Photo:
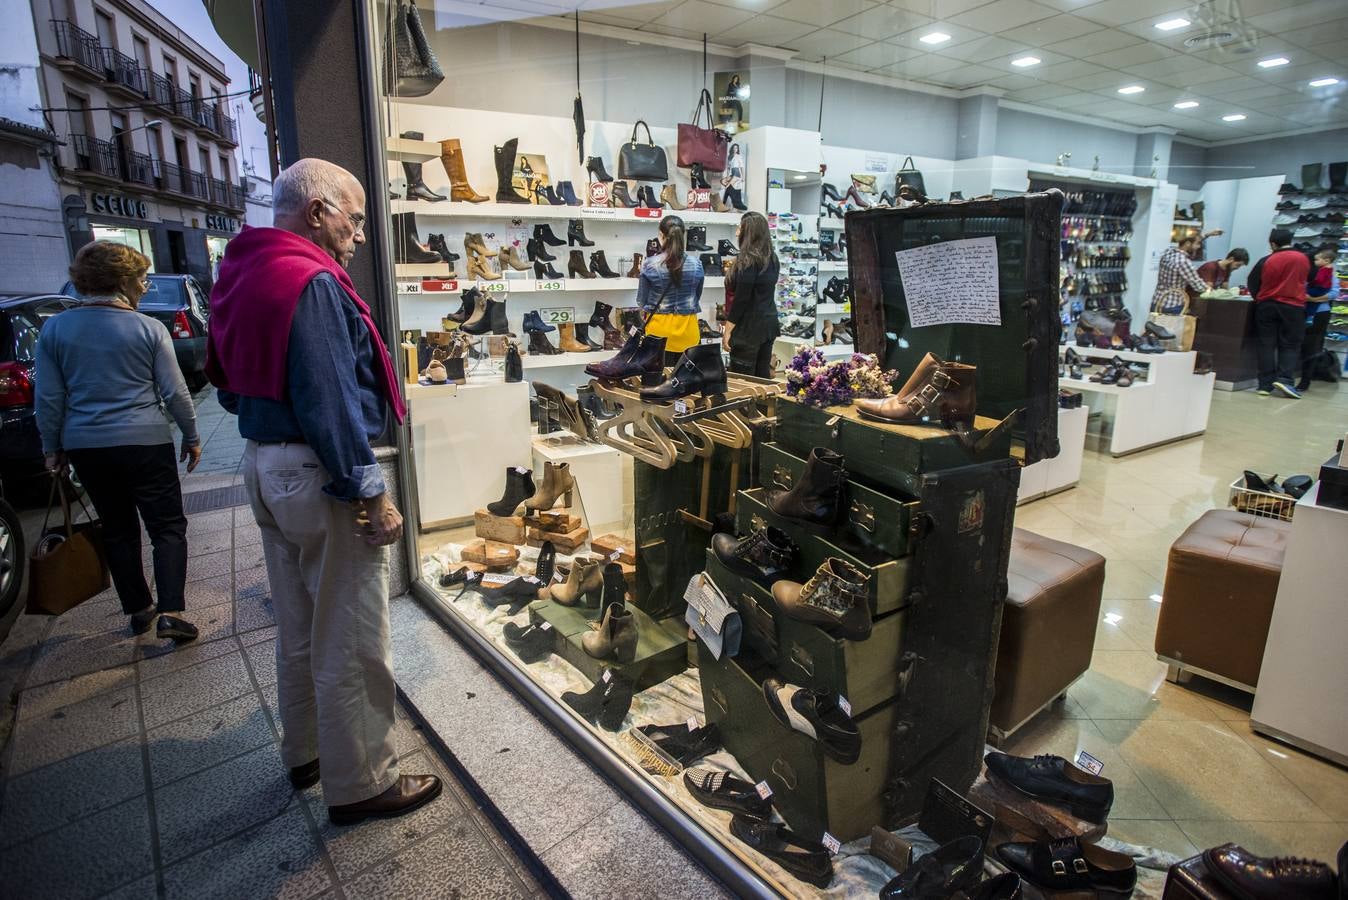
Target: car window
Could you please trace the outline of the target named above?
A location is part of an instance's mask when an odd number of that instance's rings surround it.
[[[14,351],[14,361],[30,364],[35,363],[37,345],[42,319],[33,311],[26,310],[22,311],[15,310],[10,317],[13,331]]]
[[[182,294],[182,282],[175,279],[159,279],[151,277],[149,281],[150,286],[148,291],[140,301],[140,308],[163,309],[176,309],[185,305]]]
[[[200,287],[195,281],[189,281],[187,284],[190,301],[194,313],[204,320],[208,317],[209,309],[209,304]]]

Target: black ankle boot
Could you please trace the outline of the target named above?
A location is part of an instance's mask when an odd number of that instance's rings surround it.
[[[550,254],[543,241],[535,237],[526,242],[526,251],[529,261],[553,262],[557,258]]]
[[[393,232],[395,240],[395,264],[424,264],[440,262],[441,258],[439,254],[431,251],[421,244],[417,232],[413,213],[393,214]]]
[[[604,566],[603,575],[603,590],[600,608],[600,621],[611,606],[624,610],[627,593],[627,583],[620,563],[611,562]]]
[[[776,581],[789,577],[794,563],[799,554],[799,549],[786,533],[775,527],[768,526],[741,540],[728,533],[718,533],[713,536],[711,549],[721,563],[731,571],[752,579],[770,590]]]
[[[726,188],[726,199],[735,210],[740,211],[747,211],[747,206],[743,203],[742,191],[738,188]]]
[[[603,278],[616,278],[620,277],[620,273],[615,272],[609,267],[603,250],[595,251],[590,254],[590,267],[591,271]]]
[[[519,383],[523,381],[523,373],[522,360],[517,342],[510,340],[507,345],[503,376],[504,383]]]
[[[816,527],[831,527],[836,524],[844,510],[843,500],[846,479],[842,455],[826,448],[816,447],[811,452],[805,471],[789,490],[768,490],[765,500],[770,510],[775,514]]]
[[[717,254],[723,257],[738,255],[738,251],[729,239],[719,239],[717,247]]]
[[[588,239],[585,233],[583,220],[573,219],[569,221],[567,231],[567,238],[568,246],[574,246],[578,244],[583,247],[589,247],[594,246],[594,241]]]
[[[550,262],[544,262],[541,255],[538,260],[534,264],[534,274],[536,279],[541,280],[561,280],[564,276],[553,268]]]
[[[500,203],[529,204],[529,198],[518,193],[513,186],[513,178],[515,162],[517,151],[518,139],[514,138],[506,141],[504,145],[494,148],[496,170],[498,181],[498,186],[494,201]]]
[[[582,694],[569,691],[562,694],[563,701],[587,720],[609,731],[618,731],[631,705],[634,692],[633,683],[616,669],[606,668],[607,680],[601,676],[590,690]]]
[[[623,208],[634,208],[639,204],[630,197],[626,181],[618,181],[613,184],[611,195],[611,202],[614,207]]]
[[[593,327],[599,327],[604,335],[603,342],[603,350],[620,350],[624,344],[624,339],[612,321],[611,317],[613,306],[600,302],[596,302],[595,307],[588,324]]]
[[[550,342],[544,331],[529,331],[529,336],[528,353],[538,355],[559,355],[562,351]]]
[[[598,156],[586,158],[586,169],[591,181],[610,182],[614,180],[612,176],[607,173],[604,166],[603,160]]]
[[[551,229],[550,224],[544,223],[535,225],[533,233],[533,237],[538,240],[543,244],[550,246],[562,246],[567,242],[555,235]]]
[[[523,320],[523,328],[526,333],[538,332],[543,333],[555,331],[556,327],[548,324],[543,321],[537,310],[526,313]]]
[[[686,249],[691,252],[698,252],[709,251],[713,248],[706,243],[706,226],[695,226],[688,229],[686,236]]]
[[[690,169],[690,179],[692,188],[710,189],[710,185],[706,179],[704,166],[699,163],[694,163]]]
[[[614,417],[616,413],[608,408],[591,385],[585,384],[577,387],[577,401],[582,411],[588,414],[598,421],[606,420]]]
[[[617,380],[640,376],[644,386],[652,387],[660,384],[663,376],[663,361],[666,342],[664,338],[641,334],[637,332],[629,337],[621,350],[613,358],[585,366],[585,374],[599,378]]]
[[[427,248],[438,254],[443,261],[451,264],[455,261],[460,259],[462,256],[448,249],[447,243],[443,234],[429,234]]]
[[[465,360],[463,357],[454,357],[443,361],[447,374],[448,381],[461,385],[466,384],[467,378]]]
[[[476,303],[481,292],[478,288],[474,287],[461,291],[461,309],[446,316],[449,321],[460,323],[467,321],[472,315]]]
[[[652,238],[647,241],[645,252],[645,256],[649,258],[660,253],[661,249],[659,240],[655,238]]]
[[[599,351],[603,349],[602,344],[596,342],[589,337],[589,323],[575,323],[574,329],[576,340],[587,345],[590,351]]]
[[[485,301],[487,305],[485,313],[477,323],[461,325],[460,330],[466,334],[479,335],[490,334],[503,335],[509,333],[508,321],[506,313],[506,301],[497,299],[493,297],[487,297]]]
[[[651,186],[647,185],[639,187],[638,192],[638,202],[640,207],[651,209],[658,209],[662,207],[657,199]]]
[[[508,621],[503,628],[503,637],[506,644],[524,663],[531,664],[543,660],[553,652],[554,642],[554,632],[550,629],[546,630],[538,626],[530,624],[523,627]]]
[[[424,182],[422,174],[422,163],[402,162],[407,184],[406,195],[406,200],[424,200],[433,202],[447,200],[446,196],[440,195],[431,190]],[[419,141],[424,140],[424,133],[408,131],[399,136],[405,139]]]
[[[501,499],[487,505],[487,509],[493,516],[506,517],[515,515],[526,499],[533,496],[536,490],[530,469],[519,467],[509,467],[506,471],[506,480],[503,494]]]
[[[579,197],[575,194],[574,188],[571,181],[563,181],[558,183],[557,190],[559,195],[567,206],[581,206],[582,202]]]
[[[1348,162],[1336,162],[1328,164],[1329,192],[1341,193],[1348,189],[1348,184],[1344,183],[1348,180]]]
[[[640,396],[643,401],[659,402],[670,401],[688,396],[699,391],[705,396],[724,394],[727,388],[726,373],[719,345],[699,344],[685,350],[674,367],[668,379],[656,387],[641,389]]]
[[[718,277],[724,275],[724,266],[722,260],[717,254],[709,253],[704,253],[699,255],[699,260],[703,266],[704,271],[704,275],[711,277]]]
[[[556,192],[553,186],[549,185],[543,189],[543,197],[549,205],[565,205],[566,201]]]

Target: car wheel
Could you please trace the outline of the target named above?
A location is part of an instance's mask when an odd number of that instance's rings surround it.
[[[17,512],[7,503],[0,499],[0,617],[8,612],[16,600],[22,585],[26,557],[22,527]]]

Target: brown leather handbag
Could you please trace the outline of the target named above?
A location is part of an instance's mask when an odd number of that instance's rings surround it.
[[[74,523],[69,497],[78,495],[65,473],[53,477],[52,489],[41,535],[30,555],[29,566],[29,585],[25,612],[35,615],[60,615],[107,589],[111,583],[103,547],[100,522],[89,515],[83,501],[79,501],[90,521]],[[58,495],[64,521],[63,526],[48,529],[50,515],[57,502]]]
[[[690,123],[680,123],[677,128],[677,166],[686,168],[700,163],[707,171],[720,172],[726,168],[730,135],[715,126],[711,94],[704,87]],[[706,128],[700,125],[704,111],[706,116]]]

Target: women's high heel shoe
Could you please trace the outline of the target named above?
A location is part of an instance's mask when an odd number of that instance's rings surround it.
[[[427,246],[431,251],[439,254],[442,260],[452,265],[455,261],[462,259],[460,255],[449,250],[444,234],[428,234]]]
[[[485,257],[495,257],[498,253],[487,246],[481,233],[466,233],[464,239],[465,250],[471,254],[475,252],[480,254]]]
[[[523,381],[523,372],[522,357],[518,341],[512,338],[506,338],[506,348],[503,371],[503,383],[519,383]]]
[[[546,200],[547,204],[557,206],[562,205],[566,205],[566,200],[561,197],[555,190],[553,186],[549,185],[542,190],[542,197]]]
[[[720,194],[713,193],[711,196],[711,203],[713,211],[718,212],[730,212],[733,208],[727,203],[724,200]]]
[[[590,326],[600,328],[603,334],[603,342],[602,349],[607,350],[621,350],[624,345],[624,339],[612,321],[611,316],[613,309],[611,305],[597,301],[593,312],[588,322]]]
[[[747,211],[747,207],[743,201],[742,191],[738,188],[732,187],[727,187],[725,191],[725,198],[734,210],[739,211]]]
[[[643,256],[638,253],[633,255],[633,262],[632,266],[627,272],[625,277],[630,278],[637,278],[640,276],[643,263]]]
[[[530,264],[520,256],[519,249],[512,244],[507,244],[501,248],[498,258],[503,271],[507,265],[512,269],[518,271],[526,271],[530,268]]]
[[[573,247],[575,246],[588,247],[594,246],[595,241],[588,239],[585,233],[583,220],[577,219],[569,220],[567,231],[567,245]]]
[[[459,327],[459,332],[464,334],[478,336],[488,334],[500,335],[509,334],[508,320],[505,309],[507,301],[489,295],[485,300],[483,316],[475,323],[471,321]],[[506,297],[504,293],[499,297]]]
[[[634,662],[638,638],[638,627],[633,613],[621,604],[605,607],[602,620],[596,630],[582,635],[582,646],[586,653],[593,658],[602,660],[612,658],[622,665]]]
[[[829,199],[836,201],[839,203],[844,202],[845,196],[839,193],[836,187],[828,183],[822,183],[822,189],[823,197]]]
[[[610,203],[613,207],[620,208],[634,208],[638,205],[637,201],[631,198],[626,181],[618,181],[613,184]]]
[[[844,213],[841,207],[837,205],[828,203],[824,203],[821,207],[827,216],[840,219],[844,217]]]
[[[663,205],[673,210],[681,211],[686,209],[686,205],[680,201],[679,195],[677,190],[673,184],[665,184],[660,194],[660,200]]]
[[[620,277],[620,273],[613,271],[608,264],[603,250],[599,250],[590,253],[590,269],[596,274],[603,278],[616,278]]]
[[[536,279],[541,280],[557,281],[564,278],[563,274],[555,270],[550,262],[544,262],[541,257],[534,263],[534,275]]]
[[[846,195],[845,199],[849,200],[862,209],[870,208],[872,204],[862,197],[854,183],[849,189]]]
[[[641,208],[653,209],[657,209],[661,208],[661,204],[656,198],[652,187],[648,185],[639,186],[637,193],[638,203]]]
[[[614,182],[613,177],[605,169],[602,158],[594,156],[586,159],[586,170],[590,177],[590,181],[609,182]]]
[[[484,257],[476,254],[470,254],[466,264],[466,277],[470,279],[477,279],[489,281],[494,280],[500,280],[502,277],[501,273],[492,270]]]
[[[690,177],[691,183],[694,188],[709,189],[710,185],[705,176],[705,169],[701,163],[694,163],[690,168]]]
[[[598,608],[604,583],[602,559],[593,559],[585,557],[575,557],[570,567],[565,572],[564,580],[560,582],[552,582],[549,588],[549,594],[552,600],[564,606],[576,606],[583,598],[587,607]]]
[[[526,328],[529,338],[528,353],[538,355],[557,355],[564,352],[550,342],[545,332],[538,330],[530,330]]]
[[[569,180],[559,182],[557,186],[557,191],[558,195],[567,206],[578,206],[582,205],[582,201],[575,193],[573,184]]]
[[[550,224],[546,223],[542,223],[534,226],[533,237],[538,240],[543,244],[550,246],[564,246],[567,242],[554,234],[551,229]]]
[[[459,310],[444,317],[448,321],[461,324],[469,319],[473,312],[475,303],[481,292],[477,287],[471,287],[461,291],[461,306]]]
[[[474,190],[467,180],[466,167],[459,139],[440,140],[441,160],[451,181],[450,201],[464,201],[472,203],[480,203],[491,199],[486,195],[480,194]]]
[[[725,393],[727,389],[727,379],[720,346],[715,344],[699,344],[685,350],[672,370],[668,379],[658,386],[641,388],[640,399],[649,402],[665,402],[688,396],[699,391],[707,397]]]
[[[534,495],[536,491],[531,470],[523,467],[509,467],[506,471],[506,481],[504,491],[500,500],[488,504],[487,509],[493,516],[504,517],[514,516],[526,499]]]
[[[525,501],[526,509],[530,511],[546,511],[552,509],[559,497],[563,498],[563,508],[571,508],[575,489],[575,482],[569,467],[569,463],[559,463],[547,462],[545,468],[543,482],[537,489],[534,495]]]
[[[537,238],[531,238],[526,244],[526,248],[527,258],[531,261],[551,262],[556,261],[556,257],[550,254],[545,243]]]

